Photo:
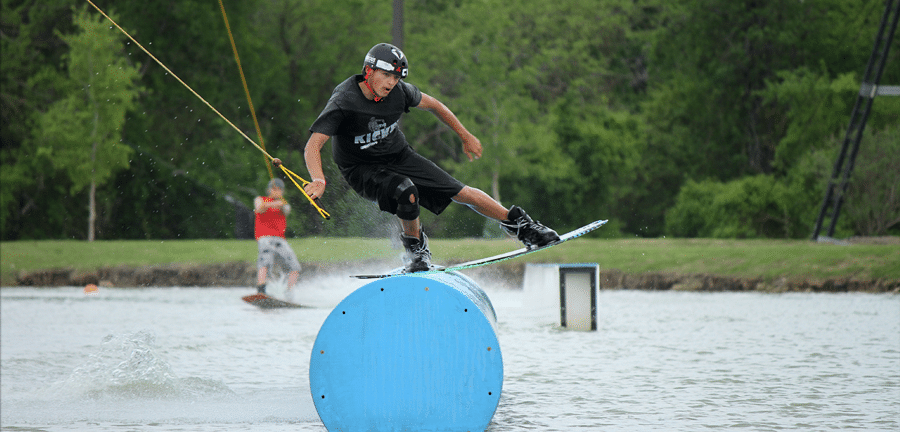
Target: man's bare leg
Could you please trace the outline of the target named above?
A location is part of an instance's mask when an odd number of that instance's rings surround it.
[[[262,285],[266,283],[267,277],[267,272],[268,268],[266,267],[262,267],[258,268],[258,276],[257,281],[258,281],[257,285]]]
[[[475,211],[484,216],[500,221],[507,219],[509,210],[480,189],[465,186],[452,200],[456,202],[467,205]]]
[[[397,218],[401,221],[400,222],[404,235],[411,237],[420,238],[419,236],[421,229],[421,225],[419,217],[414,220],[406,220]]]
[[[558,234],[551,229],[531,219],[523,209],[515,206],[511,209],[507,209],[498,202],[482,191],[478,189],[466,186],[452,199],[456,202],[467,205],[477,212],[485,216],[499,221],[504,230],[510,234],[514,235],[528,247],[540,247],[559,240]]]

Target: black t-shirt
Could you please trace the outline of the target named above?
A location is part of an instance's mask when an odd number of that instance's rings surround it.
[[[327,104],[310,128],[310,132],[318,132],[332,137],[333,158],[339,167],[346,167],[361,164],[387,162],[409,146],[398,124],[400,117],[421,102],[421,93],[418,88],[401,80],[386,97],[378,102],[367,99],[357,84],[363,80],[363,75],[354,75],[337,86]]]

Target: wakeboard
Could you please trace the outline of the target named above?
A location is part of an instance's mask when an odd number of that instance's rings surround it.
[[[414,274],[428,274],[457,271],[496,263],[512,259],[549,248],[584,235],[599,228],[608,222],[608,220],[598,220],[560,236],[559,240],[541,247],[529,248],[523,248],[493,256],[470,261],[445,267],[437,266],[433,266],[431,270],[423,272],[419,272]],[[408,274],[404,272],[402,268],[395,269],[388,273],[382,274],[354,275],[350,276],[359,279],[378,279]]]
[[[263,309],[292,308],[302,308],[302,305],[280,300],[265,294],[255,294],[242,297],[244,301]]]

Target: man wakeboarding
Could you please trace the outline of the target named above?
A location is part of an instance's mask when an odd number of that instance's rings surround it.
[[[400,117],[414,107],[430,112],[454,131],[462,141],[463,150],[471,161],[480,158],[483,150],[480,141],[465,128],[453,112],[438,100],[405,81],[409,72],[408,60],[403,52],[392,44],[380,43],[371,48],[365,57],[361,74],[351,76],[336,87],[326,105],[310,128],[311,135],[305,146],[304,157],[312,181],[303,188],[315,200],[323,195],[327,184],[322,167],[321,150],[328,139],[332,140],[332,156],[343,177],[360,196],[378,204],[379,208],[398,217],[402,230],[400,237],[406,251],[405,272],[429,271],[432,267],[428,240],[419,221],[420,206],[438,215],[452,202],[466,205],[483,216],[497,220],[505,231],[516,237],[528,248],[542,247],[559,240],[558,233],[532,219],[522,208],[515,206],[507,208],[481,190],[465,185],[431,161],[420,155],[411,148],[399,126]]]

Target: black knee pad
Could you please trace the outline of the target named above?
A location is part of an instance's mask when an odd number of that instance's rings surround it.
[[[416,187],[410,179],[406,178],[397,186],[393,197],[397,204],[396,216],[404,220],[414,220],[419,217],[420,211],[418,201],[419,203],[418,191]]]

